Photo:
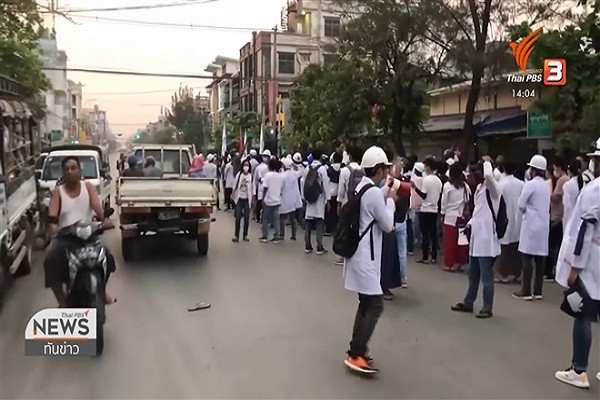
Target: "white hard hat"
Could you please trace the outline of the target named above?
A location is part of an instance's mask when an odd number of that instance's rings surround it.
[[[595,151],[587,154],[587,156],[600,156],[600,137],[596,142],[595,147],[596,147]]]
[[[377,146],[373,146],[368,149],[364,152],[362,159],[361,168],[372,168],[378,165],[383,164],[388,166],[392,166],[389,162],[388,158],[384,150]]]
[[[270,150],[267,149],[263,151],[262,155],[265,156],[271,157],[272,155],[270,151]]]
[[[256,156],[257,155],[257,151],[255,149],[251,149],[250,151],[250,155],[252,156]]]
[[[285,168],[288,169],[292,166],[293,162],[290,158],[285,158],[281,161]]]
[[[298,152],[296,152],[293,156],[293,161],[297,163],[301,163],[302,161],[302,155]]]
[[[546,171],[547,167],[547,161],[545,157],[541,155],[534,155],[531,159],[531,160],[527,165],[534,168],[542,171]]]
[[[421,162],[416,162],[414,165],[414,171],[417,171],[421,173],[421,174],[425,172],[425,167],[423,163]]]
[[[210,162],[214,159],[214,155],[212,154],[208,154],[206,158],[207,161]]]

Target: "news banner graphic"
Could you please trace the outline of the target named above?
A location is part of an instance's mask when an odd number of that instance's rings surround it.
[[[520,43],[512,42],[508,44],[511,49],[517,65],[523,74],[509,74],[506,80],[510,83],[542,83],[547,86],[562,86],[566,84],[567,70],[567,65],[566,60],[557,58],[555,59],[544,59],[543,68],[534,72],[527,70],[527,64],[532,52],[533,52],[535,43],[541,35],[543,27],[540,27],[523,38]]]
[[[97,313],[95,308],[51,308],[39,311],[29,320],[25,332],[25,356],[96,356]]]

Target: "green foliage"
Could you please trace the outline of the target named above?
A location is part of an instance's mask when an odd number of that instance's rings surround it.
[[[35,0],[1,0],[0,5],[0,72],[20,83],[22,95],[26,98],[34,111],[43,112],[43,101],[40,97],[40,92],[51,85],[42,71],[43,63],[40,58],[38,47],[38,40],[43,32],[41,25],[42,19],[38,11]]]
[[[210,125],[207,115],[196,107],[196,99],[191,88],[187,87],[180,87],[178,91],[172,96],[171,110],[165,110],[165,115],[172,126],[176,130],[173,141],[177,143],[194,144],[197,151],[202,152],[209,143],[211,134]],[[174,132],[162,130],[159,137],[162,140],[169,140],[169,132],[174,133]]]

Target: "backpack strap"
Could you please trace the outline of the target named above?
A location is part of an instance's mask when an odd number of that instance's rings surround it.
[[[359,243],[368,232],[370,235],[370,246],[371,260],[373,261],[375,258],[374,254],[373,231],[372,229],[377,220],[373,219],[369,224],[365,230],[360,234],[359,239]],[[375,187],[375,185],[369,183],[364,186],[357,194],[357,199],[360,205],[360,201],[363,195],[371,188]],[[359,221],[360,219],[360,211],[359,212]]]
[[[493,219],[495,225],[497,225],[497,217],[494,211],[491,196],[489,192],[486,187],[486,195],[487,203],[492,215]]]

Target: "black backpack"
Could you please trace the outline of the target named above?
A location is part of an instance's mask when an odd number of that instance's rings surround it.
[[[331,182],[335,184],[339,183],[340,171],[338,170],[336,171],[333,167],[329,167],[327,173],[328,171],[328,176]]]
[[[356,194],[356,188],[361,181],[365,174],[363,168],[354,169],[349,166],[350,174],[347,190],[347,199],[350,200],[354,198]]]
[[[318,170],[319,168],[310,167],[306,177],[304,184],[304,197],[308,204],[314,203],[318,200],[320,195],[322,192],[321,181]]]
[[[376,186],[372,184],[367,184],[351,199],[343,206],[340,212],[340,217],[337,229],[333,239],[333,251],[338,255],[345,258],[349,258],[353,256],[357,250],[359,244],[362,239],[368,232],[372,230],[375,220],[371,222],[364,232],[360,233],[360,201],[365,192]],[[374,259],[373,242],[371,239],[371,258]]]
[[[489,190],[486,190],[486,196],[488,205],[492,214],[495,226],[498,239],[502,239],[506,232],[508,225],[508,221],[505,201],[501,194],[500,198],[499,208],[497,216],[494,212],[492,200],[490,195]]]

